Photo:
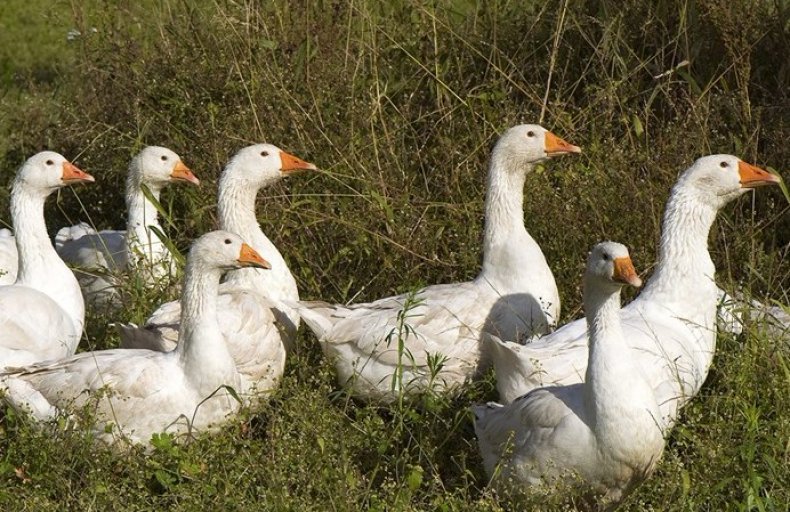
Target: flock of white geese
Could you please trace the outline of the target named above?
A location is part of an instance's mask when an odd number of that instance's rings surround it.
[[[416,292],[364,304],[342,305],[299,300],[297,285],[282,255],[261,230],[255,210],[257,192],[286,176],[317,167],[266,143],[240,149],[221,173],[217,200],[220,230],[203,235],[193,243],[186,262],[181,300],[161,305],[143,326],[121,325],[121,349],[75,353],[84,328],[85,302],[93,306],[121,305],[118,276],[131,276],[150,284],[175,270],[152,202],[169,182],[200,183],[176,153],[162,147],[147,147],[131,161],[126,187],[127,230],[97,232],[85,223],[58,231],[53,245],[43,218],[46,198],[61,187],[95,180],[59,154],[47,151],[31,156],[17,172],[10,203],[14,232],[0,231],[0,392],[7,404],[43,422],[86,406],[95,411],[95,437],[109,443],[147,443],[154,433],[194,434],[221,425],[242,407],[263,398],[278,385],[302,319],[315,334],[328,358],[335,363],[339,382],[361,399],[383,402],[425,391],[453,393],[493,363],[501,402],[474,407],[475,427],[484,463],[494,485],[550,486],[571,482],[606,503],[615,503],[650,473],[663,452],[664,439],[680,408],[700,390],[714,355],[719,292],[706,242],[718,210],[750,189],[780,182],[777,176],[729,155],[704,156],[679,176],[665,208],[657,268],[638,297],[621,310],[621,287],[642,285],[625,246],[612,242],[599,243],[589,254],[584,282],[585,317],[557,328],[561,305],[554,277],[539,245],[525,229],[523,203],[525,178],[538,162],[582,151],[538,125],[518,125],[502,134],[491,154],[486,195],[482,269],[472,282],[428,286]]]

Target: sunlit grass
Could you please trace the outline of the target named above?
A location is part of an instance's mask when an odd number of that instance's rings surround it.
[[[432,283],[460,281],[474,276],[479,267],[486,161],[497,134],[517,122],[538,122],[585,150],[582,156],[551,161],[526,180],[525,221],[557,276],[566,319],[579,316],[579,284],[586,253],[595,242],[608,238],[628,244],[637,268],[649,270],[655,260],[662,207],[678,173],[704,153],[727,152],[788,177],[788,61],[787,14],[768,3],[693,1],[555,3],[454,0],[431,6],[414,1],[317,3],[231,1],[53,2],[11,0],[0,40],[4,91],[0,96],[0,169],[6,182],[25,157],[45,147],[60,151],[98,179],[96,185],[67,191],[46,209],[50,231],[85,219],[99,229],[123,227],[123,184],[130,157],[146,144],[166,145],[181,155],[203,182],[199,190],[171,187],[162,194],[162,207],[173,215],[164,229],[182,252],[196,235],[216,227],[216,178],[230,155],[250,142],[267,141],[318,165],[321,171],[292,177],[260,194],[258,213],[263,230],[282,251],[298,281],[303,298],[343,302],[373,299]],[[566,509],[574,505],[572,495],[550,501],[522,495],[509,505],[487,488],[467,406],[496,397],[491,375],[456,398],[426,397],[387,408],[365,406],[336,388],[332,369],[311,335],[303,331],[282,386],[271,399],[215,434],[185,445],[160,437],[152,453],[117,453],[96,445],[69,420],[41,427],[10,413],[0,421],[0,510],[263,509],[336,510],[435,510]],[[752,324],[742,336],[721,338],[708,381],[680,418],[658,470],[622,507],[626,510],[786,510],[790,501],[789,341]],[[787,203],[778,188],[742,198],[722,213],[711,238],[711,252],[723,287],[788,303],[790,223]],[[88,312],[85,348],[117,345],[110,321],[139,321],[175,293],[171,286],[152,291],[131,280],[125,286],[129,304],[113,313]],[[0,202],[6,211],[7,190],[0,190]]]

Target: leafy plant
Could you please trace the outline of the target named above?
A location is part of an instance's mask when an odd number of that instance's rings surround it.
[[[172,187],[162,195],[163,237],[182,252],[197,235],[216,227],[214,187],[222,166],[242,145],[266,140],[318,164],[322,171],[287,180],[264,191],[258,206],[259,222],[289,263],[304,298],[342,302],[371,300],[435,283],[469,280],[479,269],[486,161],[497,135],[512,124],[537,121],[585,150],[577,159],[552,161],[528,178],[525,194],[525,222],[556,274],[566,318],[578,317],[584,254],[594,242],[607,238],[628,243],[637,268],[649,268],[655,260],[662,207],[677,174],[701,154],[726,152],[785,174],[789,154],[788,75],[788,10],[782,2],[699,0],[540,2],[483,2],[464,0],[424,3],[411,0],[338,2],[141,0],[137,2],[8,0],[0,5],[0,168],[7,184],[23,159],[44,148],[57,150],[97,177],[96,185],[65,192],[45,212],[50,230],[85,219],[102,228],[123,226],[123,186],[129,156],[145,144],[165,145],[182,153],[202,179],[201,191]],[[579,501],[569,493],[556,502],[533,496],[497,496],[486,484],[467,407],[496,397],[491,375],[466,387],[456,399],[432,393],[390,408],[360,404],[336,386],[332,369],[310,334],[302,333],[280,389],[269,400],[241,414],[215,436],[200,436],[188,443],[159,436],[150,455],[137,448],[121,454],[97,445],[67,421],[42,427],[9,412],[0,421],[0,510],[161,509],[439,510],[570,509]],[[717,356],[703,390],[684,411],[656,473],[620,507],[624,510],[785,510],[789,502],[788,342],[763,319],[748,324],[742,336],[720,336]],[[723,212],[709,242],[721,286],[741,289],[748,297],[788,304],[790,217],[780,190],[763,190]],[[117,345],[108,323],[144,320],[157,305],[176,297],[174,286],[150,287],[128,275],[124,281],[125,306],[122,312],[88,311],[85,348]],[[392,337],[406,368],[409,307]],[[441,369],[441,356],[430,355],[431,372]],[[8,204],[8,189],[0,189],[0,207]]]

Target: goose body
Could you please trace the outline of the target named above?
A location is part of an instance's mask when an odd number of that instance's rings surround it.
[[[256,393],[272,390],[279,381],[284,369],[286,350],[293,344],[299,319],[298,315],[284,300],[297,301],[298,295],[296,283],[283,257],[262,231],[255,216],[255,201],[258,191],[287,175],[300,170],[316,169],[314,165],[307,163],[269,144],[257,144],[243,149],[229,162],[220,179],[218,207],[221,227],[242,237],[271,264],[271,271],[264,272],[254,269],[244,269],[231,272],[220,286],[218,300],[219,324],[241,376],[241,385],[238,392],[249,401]],[[131,325],[121,326],[122,347],[170,351],[175,347],[182,306],[177,302],[170,302],[159,307],[141,328]]]
[[[84,302],[78,284],[72,272],[58,256],[49,240],[44,219],[44,204],[47,197],[59,188],[70,184],[95,181],[92,177],[77,168],[56,152],[44,151],[28,159],[18,172],[13,186],[11,205],[19,263],[17,278],[13,284],[0,287],[0,368],[65,357],[74,353],[82,334],[84,322]]]
[[[16,281],[18,265],[18,256],[15,238],[10,230],[5,228],[0,230],[0,286],[12,284]]]
[[[410,393],[430,389],[441,391],[455,389],[486,365],[480,342],[481,331],[487,331],[513,339],[523,339],[550,331],[559,315],[559,297],[553,275],[540,248],[523,226],[523,188],[526,176],[534,164],[556,155],[580,152],[579,148],[571,145],[537,125],[520,125],[510,129],[499,139],[492,153],[488,177],[483,264],[480,274],[471,282],[429,286],[416,292],[350,306],[334,305],[323,302],[302,302],[299,310],[302,317],[318,338],[326,355],[335,362],[340,383],[347,384],[355,395],[368,399],[386,401],[395,399],[400,392]],[[399,351],[399,333],[404,349]]]
[[[132,350],[120,349],[82,353],[56,362],[29,366],[0,376],[7,400],[14,408],[30,411],[37,420],[48,420],[58,413],[85,407],[96,408],[96,424],[92,426],[98,439],[111,443],[122,437],[134,443],[146,443],[154,433],[167,432],[178,434],[199,432],[220,424],[241,405],[226,390],[226,386],[237,389],[240,384],[239,375],[217,323],[217,294],[220,277],[224,270],[246,266],[265,268],[269,265],[236,235],[219,230],[202,236],[194,243],[188,259],[182,298],[183,314],[178,348],[166,353],[142,349]]]
[[[681,406],[698,392],[706,377],[715,349],[718,288],[714,281],[715,268],[707,249],[708,234],[719,209],[751,188],[777,182],[778,178],[731,155],[712,155],[699,159],[683,173],[674,187],[665,210],[658,267],[643,292],[619,313],[625,339],[632,350],[632,356],[644,371],[658,401],[663,424],[666,428],[673,423]],[[557,385],[565,386],[581,382],[587,367],[588,334],[583,319],[568,323],[552,333],[525,346],[489,337],[501,401],[508,402],[538,387]]]
[[[55,241],[56,250],[63,260],[77,268],[76,274],[88,302],[99,304],[118,302],[117,283],[111,274],[132,267],[141,274],[145,282],[152,283],[172,273],[172,257],[156,231],[161,232],[156,206],[145,195],[142,187],[147,187],[153,197],[158,200],[162,190],[169,182],[188,182],[196,185],[200,182],[183,163],[177,154],[166,148],[155,146],[148,146],[132,159],[127,177],[125,197],[128,216],[126,230],[103,230],[98,232],[85,223],[63,228],[56,234]]]
[[[640,285],[626,248],[620,244],[606,242],[597,245],[590,254],[585,279],[584,300],[590,343],[586,375],[583,383],[535,389],[506,406],[495,404],[475,407],[475,429],[487,473],[497,485],[552,486],[559,484],[581,487],[585,494],[600,497],[606,505],[619,501],[637,484],[651,473],[663,450],[664,441],[658,419],[659,409],[652,387],[628,349],[620,323],[620,289],[623,284]]]
[[[717,323],[718,331],[735,335],[741,334],[745,325],[750,322],[760,325],[768,334],[771,339],[787,339],[790,335],[790,309],[778,302],[774,305],[763,303],[755,299],[747,299],[743,293],[737,292],[732,295],[723,290],[719,289],[718,302],[718,312]]]

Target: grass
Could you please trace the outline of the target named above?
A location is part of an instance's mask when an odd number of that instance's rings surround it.
[[[297,176],[262,193],[258,211],[261,225],[289,262],[304,298],[344,302],[378,298],[423,284],[464,280],[474,276],[479,266],[486,160],[496,136],[513,123],[537,121],[585,150],[582,156],[553,161],[528,179],[525,203],[527,228],[540,244],[557,277],[567,319],[579,315],[579,285],[585,254],[596,241],[609,238],[628,244],[638,270],[648,272],[655,261],[661,211],[675,177],[698,156],[722,151],[786,173],[789,153],[788,46],[790,27],[786,2],[700,0],[537,2],[454,0],[433,3],[352,1],[290,2],[143,0],[139,2],[7,0],[0,8],[0,172],[6,184],[25,157],[45,147],[57,150],[97,177],[97,184],[63,192],[46,210],[49,230],[88,219],[99,228],[121,227],[123,178],[131,155],[146,144],[166,145],[178,152],[204,183],[199,190],[171,186],[161,198],[175,224],[164,228],[182,251],[196,235],[216,227],[214,191],[219,171],[233,152],[250,142],[267,141],[319,165],[321,172]],[[523,495],[504,502],[487,490],[467,406],[496,396],[491,375],[454,400],[430,397],[388,408],[364,406],[339,391],[314,339],[304,332],[278,393],[217,434],[182,445],[160,438],[153,453],[118,454],[92,445],[86,434],[65,422],[40,428],[8,412],[0,423],[0,506],[3,510],[122,509],[484,510],[573,508],[573,496],[547,502]],[[786,510],[790,505],[790,415],[789,342],[751,324],[739,338],[722,336],[711,373],[699,396],[685,409],[656,474],[622,505],[624,510]],[[751,296],[788,303],[790,219],[781,191],[760,190],[720,213],[710,245],[721,285],[742,288]],[[173,293],[137,288],[134,302],[119,316],[90,312],[83,347],[108,347],[118,343],[107,322],[140,319]],[[7,211],[8,190],[2,189],[0,211]]]

